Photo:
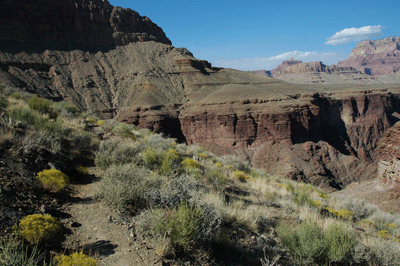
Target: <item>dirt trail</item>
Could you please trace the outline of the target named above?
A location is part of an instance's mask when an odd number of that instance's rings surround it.
[[[99,175],[100,171],[96,168],[89,168],[89,173],[85,179],[79,184],[72,185],[73,190],[75,191],[74,200],[65,210],[73,217],[68,219],[66,226],[71,232],[64,243],[66,248],[77,247],[82,248],[97,257],[98,261],[98,265],[117,266],[138,265],[162,265],[160,260],[155,254],[154,250],[147,246],[145,241],[136,239],[132,234],[129,228],[129,223],[123,221],[117,211],[99,201],[95,198],[99,184]]]

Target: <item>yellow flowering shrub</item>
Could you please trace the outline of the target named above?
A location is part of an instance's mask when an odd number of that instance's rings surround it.
[[[339,218],[344,219],[346,220],[351,218],[352,215],[353,217],[353,212],[352,212],[348,210],[343,209],[337,210],[332,209],[328,207],[324,208],[334,215]]]
[[[81,165],[77,166],[79,167],[76,167],[77,172],[78,170],[79,175],[83,177],[84,175],[85,177],[88,173],[88,168]]]
[[[325,198],[328,198],[328,195],[324,193],[318,193],[319,197],[327,199]]]
[[[203,159],[206,159],[208,156],[207,155],[203,153],[199,153],[198,156]]]
[[[219,168],[223,167],[223,164],[220,162],[216,162],[214,165],[214,166]]]
[[[43,241],[48,240],[55,236],[55,235],[61,228],[61,223],[55,219],[55,218],[48,214],[43,215],[41,214],[32,214],[34,215],[29,215],[22,219],[19,224],[18,229],[21,236],[26,240],[32,244],[37,244]]]
[[[169,174],[170,173],[177,167],[175,166],[179,166],[180,158],[180,157],[179,153],[175,150],[174,149],[170,149],[169,151],[164,154],[163,159],[161,165],[161,173],[165,174]]]
[[[69,178],[67,175],[56,169],[51,169],[47,170],[44,170],[38,173],[36,178],[40,181],[45,189],[50,191],[51,192],[57,192],[63,190],[69,183]]]
[[[75,252],[68,256],[67,255],[63,255],[55,256],[54,260],[59,264],[56,265],[61,266],[96,266],[96,260],[86,255],[81,252]]]
[[[391,237],[390,233],[386,230],[382,230],[378,232],[378,236],[382,238],[389,238]]]
[[[186,159],[182,161],[181,164],[182,165],[186,168],[190,169],[194,169],[198,168],[198,164],[196,160],[192,159]]]
[[[244,182],[252,177],[248,176],[250,175],[246,175],[243,171],[235,171],[233,172],[233,176],[236,180],[237,179],[243,182]]]
[[[104,124],[104,120],[100,120],[96,123],[98,126],[102,126]]]

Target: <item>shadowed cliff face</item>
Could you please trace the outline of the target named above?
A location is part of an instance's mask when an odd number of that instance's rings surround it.
[[[88,45],[101,46],[124,45],[138,41],[147,41],[151,40],[171,44],[170,40],[166,37],[162,29],[152,22],[149,18],[140,16],[136,11],[111,6],[108,1],[97,0],[3,0],[0,9],[1,39],[21,41],[32,40],[50,41],[61,42],[70,44],[77,43]]]
[[[266,169],[269,173],[316,184],[329,189],[338,189],[356,180],[376,177],[376,143],[382,135],[395,121],[390,115],[394,112],[400,112],[400,87],[390,86],[386,89],[363,85],[340,85],[318,86],[290,84],[276,79],[231,69],[213,68],[208,62],[195,59],[187,49],[173,47],[160,28],[145,17],[140,17],[135,11],[110,6],[107,1],[94,0],[20,1],[6,0],[0,8],[1,15],[8,10],[16,10],[16,16],[0,16],[0,20],[9,19],[9,23],[0,23],[0,82],[8,86],[21,88],[55,100],[67,100],[86,110],[104,118],[112,118],[169,135],[189,144],[199,143],[218,153],[235,153],[243,155],[255,165]],[[54,15],[55,10],[63,10],[60,15]],[[41,12],[34,12],[43,5]]]

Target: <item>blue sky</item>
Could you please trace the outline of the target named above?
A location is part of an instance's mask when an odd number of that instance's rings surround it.
[[[361,1],[349,0],[313,1],[309,0],[295,1],[282,0],[278,1],[239,1],[233,0],[227,1],[205,0],[201,1],[183,0],[170,1],[152,0],[109,0],[110,4],[136,10],[140,15],[149,17],[152,21],[162,28],[175,47],[185,47],[193,53],[196,58],[210,61],[214,66],[246,70],[273,69],[283,61],[292,57],[303,62],[320,61],[328,65],[336,63],[347,58],[358,42],[367,39],[373,40],[393,36],[400,36],[400,0],[389,0],[377,1],[367,0]]]

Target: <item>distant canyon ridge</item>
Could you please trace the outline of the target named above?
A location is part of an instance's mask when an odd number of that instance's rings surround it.
[[[363,41],[356,45],[348,59],[341,61],[336,65],[327,66],[320,61],[303,63],[303,62],[292,58],[285,61],[276,68],[270,71],[260,70],[254,72],[261,75],[269,76],[292,83],[304,84],[321,83],[331,84],[338,83],[370,84],[395,83],[400,82],[400,37],[387,37],[387,38],[373,41],[369,40]]]
[[[397,82],[399,37],[387,38],[383,40],[363,42],[357,45],[350,58],[333,67],[320,63],[284,62],[279,70],[270,77],[231,69],[215,68],[207,61],[196,59],[187,49],[174,47],[162,29],[147,18],[130,9],[111,6],[106,0],[4,0],[0,8],[0,84],[34,93],[58,101],[65,100],[77,105],[81,110],[91,112],[103,118],[111,118],[163,133],[189,144],[198,144],[220,155],[235,154],[272,174],[312,183],[328,190],[338,190],[353,182],[374,178],[378,173],[378,143],[382,136],[400,119],[400,86]],[[299,81],[310,84],[293,84],[292,80],[297,76]],[[301,79],[302,74],[318,73],[321,78],[314,74]],[[378,56],[383,56],[380,61],[383,65],[379,68]]]

